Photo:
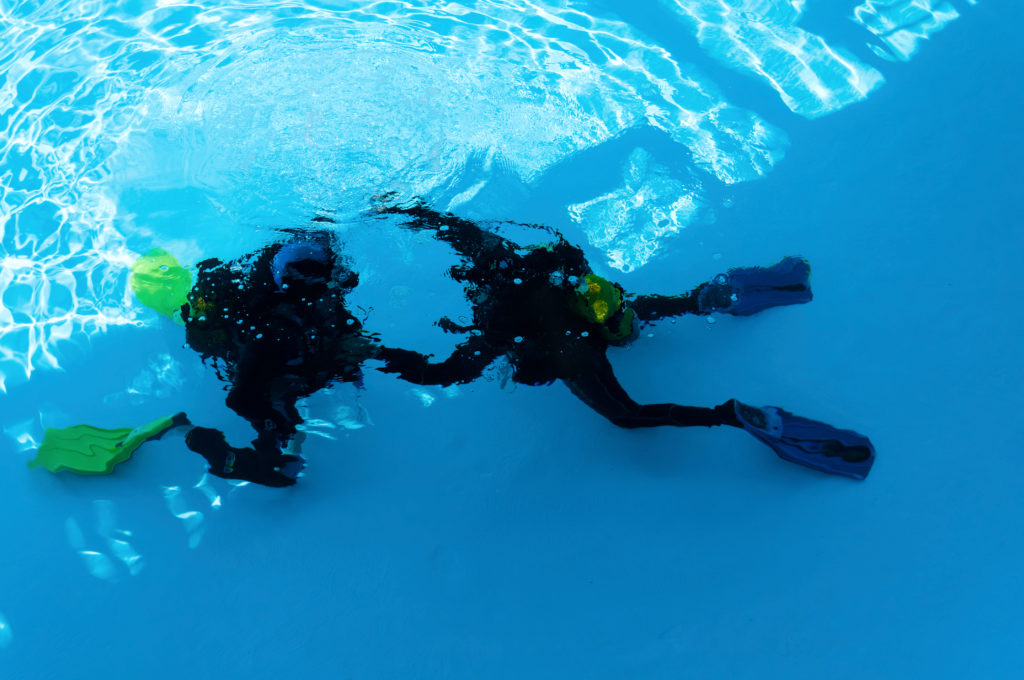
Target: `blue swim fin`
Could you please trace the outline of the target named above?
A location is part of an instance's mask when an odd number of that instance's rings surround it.
[[[779,408],[769,406],[761,408],[751,406],[735,401],[735,410],[737,418],[745,430],[772,448],[779,457],[785,460],[828,473],[862,480],[866,478],[874,462],[875,450],[868,438],[853,431],[838,429],[826,424],[797,416]]]
[[[700,312],[706,314],[716,311],[737,316],[748,316],[772,307],[806,303],[813,298],[809,282],[810,264],[802,258],[790,256],[770,267],[731,268],[727,274],[719,276],[700,290],[698,301]]]

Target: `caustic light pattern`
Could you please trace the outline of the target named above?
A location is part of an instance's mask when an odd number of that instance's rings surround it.
[[[943,0],[904,0],[900,2],[867,0],[854,10],[854,18],[880,40],[885,48],[869,43],[869,47],[882,58],[906,61],[920,48],[920,41],[927,39],[960,15],[951,4]]]
[[[188,151],[180,160],[198,185],[216,186],[221,176],[248,174],[239,180],[259,186],[268,184],[252,177],[284,178],[302,202],[355,212],[366,207],[366,199],[385,188],[406,195],[420,195],[448,207],[470,200],[496,169],[512,173],[525,183],[535,182],[548,168],[576,152],[606,142],[632,127],[648,125],[664,130],[689,151],[697,167],[727,184],[764,175],[782,155],[783,136],[754,114],[728,104],[709,80],[675,62],[666,51],[643,41],[624,23],[597,19],[571,9],[528,2],[480,3],[461,5],[386,4],[357,10],[320,13],[319,20],[291,28],[285,41],[269,16],[264,26],[248,23],[232,63],[206,72],[187,92],[163,100],[167,105],[150,137],[131,145],[136,149],[167,141]],[[189,140],[197,129],[202,138]]]
[[[734,67],[752,72],[772,86],[792,112],[809,117],[820,116],[866,98],[870,92],[883,82],[882,74],[863,63],[847,51],[830,45],[823,37],[805,31],[797,25],[804,11],[804,0],[665,0],[694,31],[700,44],[715,57]]]
[[[27,0],[0,5],[0,378],[0,382],[26,379],[36,368],[59,366],[55,345],[121,325],[145,323],[148,318],[131,297],[126,275],[135,253],[155,239],[182,238],[200,255],[197,237],[161,233],[158,214],[138,214],[126,208],[130,192],[193,189],[215,210],[217,220],[236,229],[251,228],[259,208],[273,201],[281,214],[307,216],[327,206],[341,215],[356,214],[381,190],[421,196],[442,208],[454,209],[485,193],[495,176],[510,176],[531,187],[555,164],[636,128],[651,127],[667,132],[691,167],[678,177],[637,150],[627,162],[619,189],[596,189],[570,212],[588,238],[621,270],[642,267],[672,234],[703,219],[709,189],[761,178],[782,160],[787,143],[784,131],[726,99],[713,79],[622,21],[590,15],[583,3],[530,0],[467,0],[463,2],[308,3],[123,0],[40,3]],[[663,0],[663,10],[678,21],[680,39],[772,87],[791,110],[808,118],[823,115],[864,99],[884,81],[880,72],[846,49],[802,28],[803,0]],[[903,61],[958,14],[945,0],[867,0],[849,10],[875,52]],[[193,217],[182,212],[175,228]]]
[[[569,213],[572,219],[583,226],[591,243],[607,253],[610,265],[624,271],[632,270],[637,262],[646,262],[656,253],[663,238],[684,228],[703,210],[707,209],[700,199],[701,185],[696,178],[683,182],[672,177],[668,169],[656,163],[646,150],[639,148],[632,152],[623,170],[623,183],[621,187],[588,201],[570,206]]]

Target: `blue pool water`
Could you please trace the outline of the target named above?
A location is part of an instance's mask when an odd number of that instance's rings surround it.
[[[383,2],[74,0],[70,3],[9,0],[0,4],[0,445],[4,555],[0,563],[0,677],[7,678],[610,678],[1012,678],[1024,660],[1021,477],[1021,223],[1022,4],[1004,0],[756,0]],[[370,369],[363,390],[344,384],[305,400],[307,473],[293,489],[272,490],[214,479],[178,435],[147,445],[109,477],[56,476],[27,466],[46,426],[133,426],[182,409],[241,445],[253,434],[224,404],[223,385],[183,343],[182,330],[134,300],[127,277],[136,256],[160,245],[185,262],[249,252],[326,210],[333,214],[362,281],[351,300],[387,343],[444,354],[453,344],[432,320],[466,312],[443,246],[366,225],[366,207],[388,190],[470,217],[550,224],[584,247],[595,269],[632,291],[678,293],[724,270],[801,254],[813,263],[814,302],[747,317],[682,318],[609,355],[624,386],[640,401],[713,405],[730,397],[782,407],[871,435],[879,455],[870,479],[860,484],[785,464],[751,437],[734,430],[618,430],[558,386],[511,388],[497,367],[478,383],[453,389],[417,388]]]

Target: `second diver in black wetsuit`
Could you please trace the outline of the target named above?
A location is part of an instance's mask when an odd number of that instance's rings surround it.
[[[211,473],[221,477],[249,481],[269,486],[292,486],[302,466],[301,458],[285,450],[297,440],[297,427],[302,421],[295,402],[336,382],[362,383],[361,363],[376,352],[375,340],[345,306],[345,296],[358,284],[358,276],[339,255],[334,236],[326,231],[295,232],[289,242],[274,244],[232,262],[210,259],[198,263],[197,280],[182,310],[188,345],[216,365],[219,375],[230,384],[226,404],[250,423],[258,433],[250,448],[241,449],[229,446],[220,430],[196,426],[185,436],[188,447],[207,458]]]
[[[614,424],[626,428],[665,426],[727,426],[741,427],[771,447],[783,459],[834,474],[863,480],[874,460],[874,449],[867,437],[791,414],[776,407],[755,408],[732,399],[712,408],[665,404],[638,404],[619,383],[606,356],[607,347],[627,345],[637,337],[638,325],[673,316],[718,312],[743,316],[776,306],[810,301],[809,266],[804,259],[789,257],[772,267],[734,269],[682,296],[628,295],[620,286],[593,273],[580,250],[553,231],[551,243],[524,248],[472,222],[416,204],[411,206],[380,206],[378,214],[403,219],[407,228],[432,231],[438,239],[451,245],[462,261],[451,269],[451,277],[463,283],[473,310],[473,324],[461,327],[447,318],[437,322],[445,331],[469,334],[448,358],[438,363],[412,350],[382,348],[377,356],[387,363],[383,370],[420,385],[445,385],[471,382],[497,357],[508,357],[516,383],[536,385],[562,380],[577,397]]]

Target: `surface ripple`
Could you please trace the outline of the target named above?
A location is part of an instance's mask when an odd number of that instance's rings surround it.
[[[569,211],[589,240],[620,270],[643,266],[666,238],[705,214],[703,188],[763,177],[785,155],[786,134],[753,112],[731,104],[709,76],[621,20],[586,13],[584,4],[555,0],[466,0],[462,2],[272,2],[268,0],[77,0],[69,3],[22,0],[0,4],[0,388],[43,367],[58,367],[57,343],[151,319],[130,298],[126,273],[136,254],[158,240],[184,260],[256,246],[259,226],[296,224],[325,209],[342,218],[360,213],[382,191],[423,197],[445,210],[500,195],[510,185],[534,187],[552,167],[640,127],[664,131],[674,143],[682,171],[652,166],[627,160],[622,187],[582,186]],[[881,73],[797,25],[804,13],[803,0],[663,0],[676,16],[693,27],[699,48],[768,82],[793,111],[812,118],[863,99],[882,81]],[[873,35],[875,51],[907,60],[919,43],[957,15],[946,2],[868,2],[856,7],[853,17]]]
[[[202,227],[204,220],[183,210],[185,192],[212,210],[210,218],[234,230],[267,213],[297,215],[313,209],[354,210],[381,190],[417,194],[450,206],[472,199],[494,174],[509,173],[528,184],[558,161],[640,125],[665,129],[700,170],[727,184],[765,174],[781,156],[785,137],[754,114],[728,104],[710,81],[619,21],[596,18],[565,4],[516,0],[437,4],[425,2],[331,3],[227,2],[123,2],[15,3],[0,11],[0,147],[3,265],[0,280],[0,372],[5,377],[28,376],[38,367],[59,365],[52,348],[60,340],[142,321],[126,289],[126,265],[134,258],[131,241],[158,233],[188,240],[187,223]],[[139,206],[166,192],[175,234],[166,233],[159,210],[142,211]]]

